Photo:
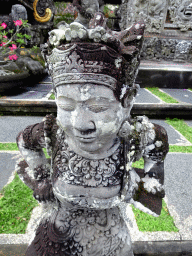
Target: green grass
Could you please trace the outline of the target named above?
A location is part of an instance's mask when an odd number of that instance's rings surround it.
[[[169,152],[173,152],[186,153],[192,153],[192,146],[180,146],[170,145],[169,148]]]
[[[188,88],[188,90],[192,91],[192,88]]]
[[[4,150],[7,151],[18,151],[19,150],[16,143],[0,143],[0,151]]]
[[[151,88],[147,87],[146,89],[150,91],[152,93],[157,96],[162,100],[167,103],[179,103],[178,101],[167,94],[163,92],[160,91],[159,88],[155,87]]]
[[[142,157],[140,160],[133,163],[132,166],[132,167],[136,168],[140,168],[143,169],[144,167],[144,160]]]
[[[55,100],[55,96],[54,93],[52,93],[49,98],[51,100]]]
[[[178,230],[174,224],[174,220],[171,215],[170,215],[165,202],[164,199],[162,203],[162,208],[161,213],[159,217],[154,217],[148,214],[143,212],[136,208],[132,205],[133,212],[136,220],[139,231],[144,232],[155,232],[159,231],[174,232],[178,232]],[[140,160],[135,162],[132,166],[136,168],[144,168],[144,161],[142,157]]]
[[[167,231],[165,232],[177,232],[179,231],[174,224],[174,221],[169,212],[166,205],[165,201],[163,200],[162,208],[161,213],[159,217],[154,217],[146,213],[144,213],[137,209],[133,206],[132,207],[135,217],[138,227],[139,231],[146,232]]]
[[[166,123],[167,123],[172,126],[182,134],[186,139],[192,143],[192,127],[188,126],[184,121],[184,120],[179,119],[175,118],[174,119],[166,118]]]
[[[16,174],[14,179],[11,183],[4,187],[0,194],[0,233],[9,234],[24,234],[28,223],[30,219],[32,209],[38,205],[37,201],[33,198],[32,193],[33,193],[31,189],[26,186],[19,178],[17,174]]]
[[[19,151],[19,150],[16,143],[0,143],[0,151]],[[50,158],[50,156],[48,156],[47,151],[44,147],[43,150],[45,154],[46,158]]]

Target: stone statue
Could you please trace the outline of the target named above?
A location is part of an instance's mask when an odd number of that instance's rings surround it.
[[[42,48],[53,83],[57,107],[57,117],[48,114],[42,122],[28,127],[18,134],[17,144],[24,159],[18,163],[17,170],[20,177],[34,192],[34,197],[44,206],[44,213],[35,235],[26,252],[26,256],[45,255],[108,256],[129,256],[133,255],[130,236],[125,221],[125,208],[127,203],[131,203],[143,211],[156,216],[160,214],[164,192],[164,159],[168,151],[168,141],[166,132],[163,127],[153,124],[144,115],[131,119],[130,112],[139,86],[134,84],[139,64],[139,57],[143,40],[144,22],[136,22],[131,28],[118,32],[111,31],[102,26],[104,18],[101,13],[96,13],[94,17],[90,22],[92,28],[87,28],[75,21],[69,25],[63,26],[53,33],[60,33],[64,31],[62,39],[58,37],[59,43],[51,41]],[[144,170],[131,168],[132,163],[140,159],[144,157],[145,165]],[[42,150],[45,146],[52,160],[47,159]]]

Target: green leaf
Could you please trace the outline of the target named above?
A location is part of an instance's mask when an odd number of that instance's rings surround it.
[[[31,39],[31,35],[24,34],[24,37],[29,40]]]
[[[16,42],[20,44],[25,44],[25,41],[22,39],[17,39]]]
[[[16,33],[16,36],[20,38],[23,38],[24,36],[24,35],[20,33]]]

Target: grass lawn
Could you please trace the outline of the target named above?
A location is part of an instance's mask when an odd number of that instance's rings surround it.
[[[149,88],[150,87],[145,88],[150,91],[152,93],[157,96],[162,100],[167,103],[179,103],[178,101],[170,96],[166,93],[160,91],[159,88],[155,87]]]
[[[160,216],[158,217],[154,217],[146,213],[144,213],[137,209],[133,206],[132,207],[135,217],[138,227],[139,231],[146,232],[154,232],[158,231],[173,232],[177,232],[179,231],[175,225],[174,226],[174,221],[169,212],[166,205],[165,201],[163,199],[163,204]]]
[[[175,118],[174,119],[166,118],[166,123],[167,123],[172,126],[182,134],[186,139],[192,143],[192,127],[188,126],[184,121],[184,120],[179,119]]]
[[[159,217],[154,217],[148,214],[143,212],[136,208],[132,205],[132,209],[134,213],[135,217],[138,227],[139,231],[146,232],[166,231],[167,232],[178,232],[178,230],[174,224],[174,220],[173,219],[169,213],[168,209],[164,200],[163,199],[163,203],[161,213]],[[139,161],[135,162],[132,166],[138,168],[144,168],[144,161],[142,157]]]
[[[38,205],[38,202],[33,198],[32,194],[33,194],[32,190],[25,185],[20,179],[16,173],[14,180],[11,183],[4,187],[2,191],[0,193],[0,233],[11,234],[24,234],[28,223],[30,219],[32,209]]]
[[[49,98],[49,100],[55,100],[55,96],[54,93],[52,93]]]

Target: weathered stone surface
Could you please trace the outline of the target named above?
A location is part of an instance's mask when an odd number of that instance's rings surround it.
[[[176,0],[167,1],[169,0],[154,1],[146,0],[148,1],[138,0],[125,0],[121,3],[119,11],[121,15],[120,27],[123,29],[127,26],[131,24],[136,20],[140,19],[144,20],[146,25],[145,34],[145,38],[142,53],[141,52],[142,59],[173,61],[178,62],[191,62],[191,39],[192,13],[191,0]]]

